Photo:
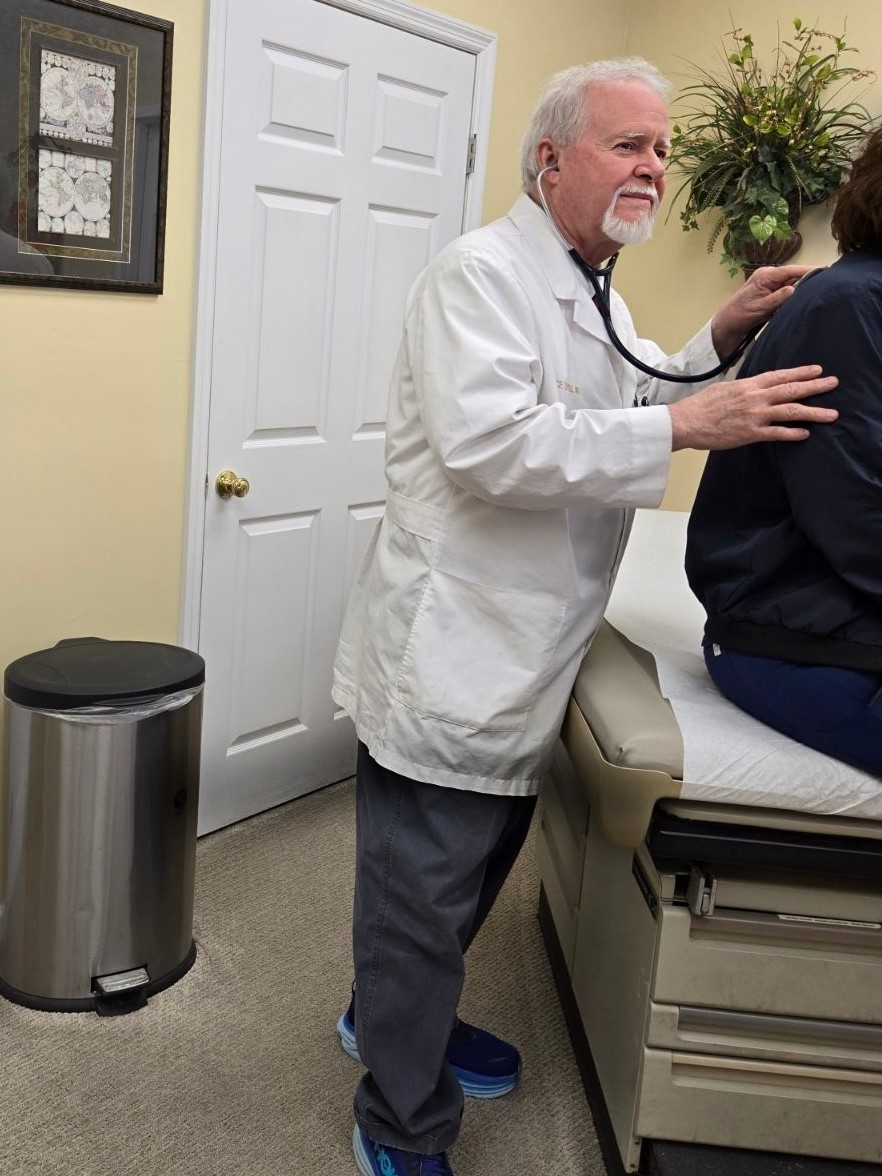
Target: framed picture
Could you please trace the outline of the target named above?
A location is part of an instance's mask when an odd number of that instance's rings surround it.
[[[157,294],[162,293],[173,24],[95,0],[4,0],[0,9],[0,282]]]

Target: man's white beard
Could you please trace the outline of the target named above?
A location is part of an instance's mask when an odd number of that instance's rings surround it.
[[[620,217],[615,213],[616,204],[620,196],[631,190],[645,192],[646,189],[623,187],[616,191],[602,222],[602,230],[608,239],[620,245],[639,244],[649,240],[653,234],[655,212],[659,204],[655,198],[651,209],[645,215],[633,220]]]

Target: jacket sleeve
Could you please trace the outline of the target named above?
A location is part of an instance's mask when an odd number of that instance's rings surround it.
[[[511,507],[540,510],[576,506],[615,507],[655,507],[664,493],[671,450],[671,424],[667,409],[621,407],[621,393],[608,366],[578,374],[580,381],[606,380],[610,409],[571,408],[559,402],[543,403],[539,395],[543,377],[543,350],[550,350],[552,340],[541,340],[529,293],[511,265],[470,251],[435,266],[414,299],[408,318],[406,339],[420,415],[429,443],[451,480],[479,498]]]
[[[774,367],[786,367],[815,362],[840,379],[838,389],[808,402],[838,409],[839,417],[833,424],[813,425],[810,438],[801,443],[775,443],[772,456],[782,475],[794,520],[839,577],[882,608],[882,422],[882,303],[876,294],[864,289],[845,293],[834,288],[829,295],[813,302],[790,331],[780,333],[781,340],[772,357]]]

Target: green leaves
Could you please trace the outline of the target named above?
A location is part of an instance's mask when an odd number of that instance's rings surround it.
[[[685,230],[700,229],[704,212],[718,210],[710,231],[711,245],[725,228],[723,262],[737,267],[741,249],[759,242],[790,237],[803,205],[824,201],[837,189],[848,169],[853,149],[864,137],[871,116],[859,101],[845,101],[842,96],[849,85],[874,76],[869,71],[841,64],[841,54],[854,51],[842,35],[832,34],[793,17],[791,41],[779,37],[769,67],[756,57],[753,36],[734,26],[723,38],[720,69],[717,73],[695,66],[695,80],[680,92],[670,160],[683,179],[672,203],[685,196],[680,218]]]
[[[733,34],[736,40],[741,42],[741,46],[740,50],[732,52],[728,55],[728,60],[732,65],[742,68],[753,58],[753,41],[750,35],[739,36],[737,30],[733,30]]]
[[[768,240],[775,235],[776,230],[778,226],[775,218],[770,215],[761,218],[756,214],[749,219],[749,227],[753,236],[760,244],[764,244]]]
[[[747,224],[751,236],[762,245],[772,237],[783,240],[788,239],[793,234],[789,221],[789,208],[786,200],[770,191],[754,189],[750,194],[754,202],[766,209],[765,215],[756,213],[748,217]]]

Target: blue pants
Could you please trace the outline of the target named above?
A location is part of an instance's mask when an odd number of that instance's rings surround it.
[[[368,1069],[355,1095],[357,1124],[376,1142],[428,1155],[447,1150],[458,1136],[463,1104],[462,1090],[444,1055],[453,1028],[464,977],[463,955],[491,909],[527,835],[537,798],[488,795],[414,781],[379,766],[359,744],[356,789],[356,883],[353,928],[357,1041],[360,1056]]]
[[[882,776],[882,673],[866,672],[829,666],[809,665],[738,653],[705,641],[704,654],[710,676],[723,694],[747,713],[801,743],[877,776]]]

